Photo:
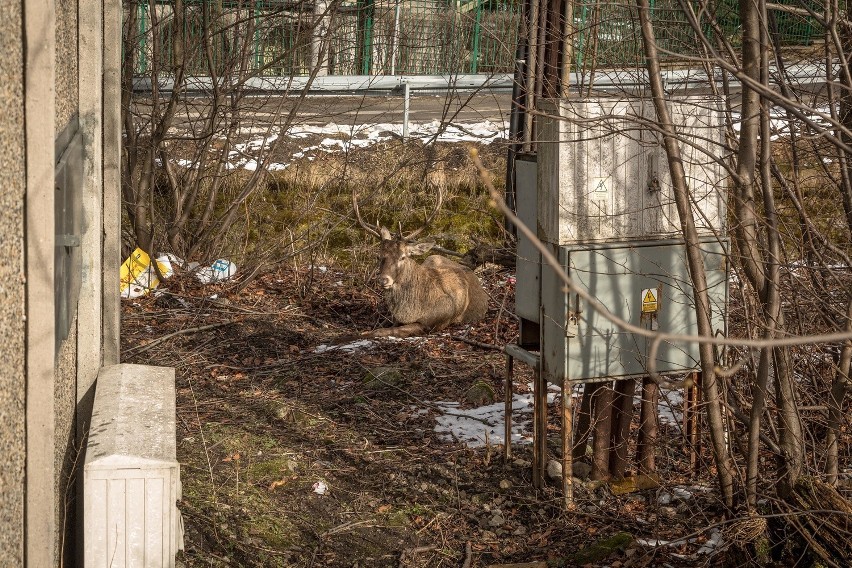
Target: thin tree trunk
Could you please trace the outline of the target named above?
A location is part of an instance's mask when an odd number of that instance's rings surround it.
[[[852,341],[846,341],[843,345],[838,360],[834,379],[831,387],[829,405],[828,428],[826,443],[827,448],[826,465],[827,482],[833,485],[837,484],[839,469],[839,439],[844,420],[844,415],[842,409],[846,396],[852,387],[849,374],[852,361]],[[848,302],[846,330],[852,330],[852,302]]]
[[[649,377],[644,377],[643,382],[640,415],[640,421],[636,460],[640,473],[648,475],[655,472],[655,453],[659,419],[658,413],[659,395],[659,386]]]
[[[780,253],[777,235],[777,220],[775,215],[770,171],[771,159],[771,144],[769,128],[770,101],[764,100],[761,116],[761,163],[761,172],[763,188],[765,215],[766,213],[769,236],[768,276],[765,280],[766,288],[760,293],[766,326],[763,338],[774,339],[780,313],[779,274],[778,258]],[[772,348],[765,348],[761,350],[756,376],[751,387],[753,401],[749,419],[746,476],[746,500],[749,508],[753,509],[757,503],[757,483],[759,476],[759,463],[761,422],[765,408],[765,402],[770,371],[773,367]],[[768,64],[765,49],[761,57],[761,81],[766,83]]]
[[[610,477],[609,470],[609,449],[611,435],[613,391],[611,383],[604,383],[602,387],[596,390],[595,399],[593,403],[595,411],[593,429],[593,451],[591,479],[596,480],[608,479]]]
[[[628,454],[630,427],[634,412],[633,401],[636,383],[634,379],[616,380],[616,385],[613,408],[610,459],[609,464],[609,471],[615,478],[623,478],[628,461]]]
[[[683,236],[686,242],[687,261],[694,292],[698,332],[700,336],[713,337],[710,302],[707,290],[706,272],[697,232],[679,146],[677,141],[675,129],[668,111],[661,76],[661,71],[650,12],[649,0],[637,0],[644,47],[652,95],[659,125],[663,133],[663,139],[673,186],[674,194]],[[733,469],[725,439],[725,429],[718,380],[715,370],[715,355],[713,346],[703,342],[699,347],[704,394],[707,407],[709,429],[723,503],[729,508],[734,507],[734,484]]]
[[[575,461],[585,458],[589,436],[591,431],[591,416],[594,411],[593,406],[594,394],[604,383],[586,383],[583,387],[583,393],[578,414],[572,455]]]

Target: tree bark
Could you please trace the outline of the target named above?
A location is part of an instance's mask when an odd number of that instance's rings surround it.
[[[604,383],[601,388],[595,390],[593,434],[593,453],[591,479],[596,480],[608,479],[610,475],[609,468],[609,456],[611,432],[613,391],[611,383]]]
[[[659,415],[658,417],[659,387],[650,377],[643,378],[640,418],[639,437],[637,447],[637,463],[640,473],[647,475],[655,472],[655,450],[658,431]]]
[[[616,478],[623,478],[628,461],[628,455],[630,428],[634,412],[633,401],[636,383],[634,379],[616,380],[616,385],[613,404],[612,429],[611,436],[609,470],[612,476]]]

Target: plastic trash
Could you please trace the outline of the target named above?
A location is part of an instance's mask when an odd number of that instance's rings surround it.
[[[216,259],[211,266],[199,268],[195,273],[197,279],[204,284],[208,284],[216,282],[228,280],[236,273],[237,267],[234,263],[226,259]]]
[[[319,495],[324,495],[328,490],[327,484],[322,481],[318,481],[312,485],[313,492]]]
[[[159,277],[151,262],[150,256],[139,248],[136,248],[130,256],[122,265],[120,269],[120,294],[122,298],[137,298],[144,295],[157,288],[160,283]],[[180,264],[180,260],[172,254],[162,254],[155,259],[161,275],[166,279],[173,274],[173,263]]]

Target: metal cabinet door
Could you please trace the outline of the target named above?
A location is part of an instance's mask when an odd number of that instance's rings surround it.
[[[577,286],[589,292],[613,315],[630,323],[671,333],[690,335],[697,334],[692,285],[688,274],[684,244],[649,241],[638,244],[591,248],[559,247],[558,254],[560,261]],[[647,375],[647,357],[650,341],[641,336],[623,331],[603,314],[592,310],[573,293],[566,293],[561,282],[549,268],[544,268],[542,278],[542,301],[544,313],[542,325],[542,362],[544,375],[550,382],[561,384],[566,377],[571,381],[583,382]],[[724,243],[709,239],[702,243],[713,312],[714,329],[723,329],[727,292]],[[655,368],[660,373],[684,372],[698,367],[698,345],[679,342],[663,342],[657,352]],[[655,290],[659,308],[657,314],[642,316],[643,290]]]

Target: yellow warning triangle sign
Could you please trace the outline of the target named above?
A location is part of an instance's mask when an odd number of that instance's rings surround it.
[[[657,300],[653,293],[652,289],[647,289],[645,295],[643,299],[643,303],[656,303]]]

